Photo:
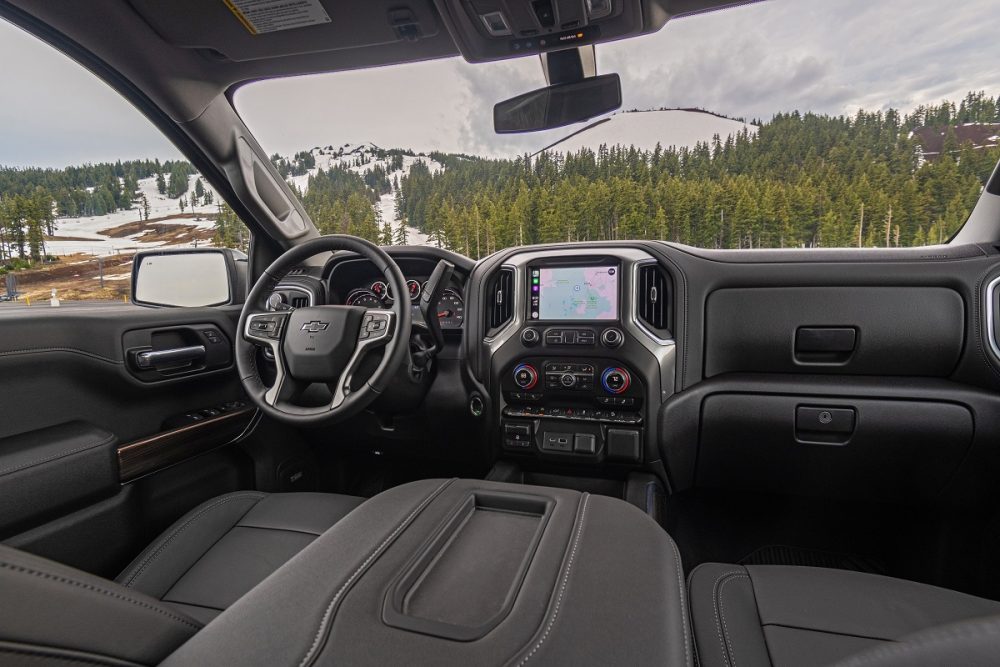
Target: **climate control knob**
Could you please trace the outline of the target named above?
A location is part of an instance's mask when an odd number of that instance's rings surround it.
[[[560,376],[560,383],[563,387],[568,388],[573,388],[577,382],[577,377],[571,373],[567,373]]]
[[[529,390],[535,386],[538,380],[538,374],[535,368],[528,364],[519,364],[514,370],[513,376],[515,384],[522,389]]]
[[[627,390],[631,382],[631,378],[629,372],[623,368],[617,367],[611,367],[604,371],[601,378],[601,384],[605,391],[615,395],[620,394]]]

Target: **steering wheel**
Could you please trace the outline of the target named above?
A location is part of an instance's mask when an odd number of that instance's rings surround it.
[[[329,235],[307,241],[285,252],[266,269],[250,291],[240,316],[235,346],[237,366],[241,381],[250,399],[267,414],[286,423],[315,426],[343,420],[359,412],[370,404],[384,391],[408,353],[411,319],[409,298],[397,298],[390,309],[368,309],[356,306],[326,305],[271,312],[266,310],[266,299],[288,271],[308,258],[320,253],[347,250],[366,258],[374,264],[397,295],[408,295],[405,279],[397,264],[382,249],[363,239],[346,235]],[[312,383],[326,383],[334,396],[330,403],[316,407],[297,405],[294,400]],[[276,378],[271,388],[263,384],[257,364],[258,345],[270,348],[276,364]],[[380,362],[367,380],[360,382],[354,376],[367,353],[381,347],[385,348]]]

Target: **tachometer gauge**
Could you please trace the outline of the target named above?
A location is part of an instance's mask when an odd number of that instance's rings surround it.
[[[370,286],[370,291],[376,295],[380,299],[390,301],[392,300],[392,295],[390,289],[386,283],[381,281],[377,281]]]
[[[383,308],[383,301],[372,291],[367,289],[356,289],[349,294],[346,300],[346,304],[350,306],[358,306],[366,308]]]
[[[461,327],[464,319],[464,303],[460,295],[454,290],[449,288],[444,291],[437,306],[437,314],[439,323],[442,329],[457,329]]]
[[[421,286],[419,282],[411,279],[406,282],[407,287],[409,294],[411,300],[416,300],[420,296],[421,290]]]

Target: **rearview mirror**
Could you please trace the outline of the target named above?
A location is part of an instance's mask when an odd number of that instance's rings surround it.
[[[132,276],[132,302],[139,305],[190,307],[226,305],[243,301],[240,290],[240,275],[246,273],[238,270],[236,262],[246,263],[244,254],[227,249],[184,249],[180,250],[151,250],[137,253],[133,261]]]
[[[498,103],[494,107],[494,122],[495,132],[500,134],[530,132],[556,128],[586,120],[615,110],[622,105],[620,78],[618,74],[609,74],[582,79],[575,82],[554,85],[532,91]]]

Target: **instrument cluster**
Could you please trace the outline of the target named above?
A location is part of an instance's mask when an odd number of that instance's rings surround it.
[[[348,295],[345,301],[347,305],[353,305],[369,308],[385,308],[393,304],[396,299],[391,287],[385,281],[375,281],[369,285],[352,290]],[[439,323],[442,329],[461,329],[464,319],[464,301],[458,290],[449,287],[445,289],[438,304],[437,313]],[[410,278],[406,283],[408,292],[407,297],[415,308],[427,285],[426,281],[421,282]]]

